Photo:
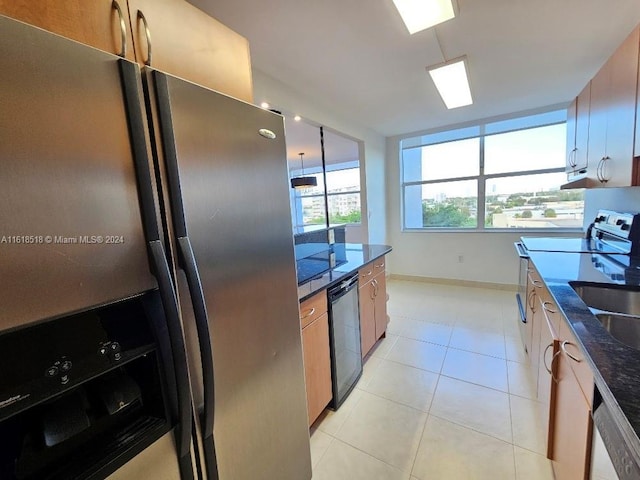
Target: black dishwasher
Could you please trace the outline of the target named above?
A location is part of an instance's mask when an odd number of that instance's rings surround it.
[[[354,387],[362,372],[362,362],[359,311],[358,282],[358,275],[356,274],[347,278],[328,290],[329,310],[329,319],[331,366],[333,397],[330,407],[335,410],[342,404]]]

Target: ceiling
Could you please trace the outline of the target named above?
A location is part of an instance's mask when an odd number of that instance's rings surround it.
[[[388,136],[421,131],[558,104],[567,104],[583,87],[640,20],[640,0],[458,0],[458,17],[433,28],[409,35],[391,0],[271,0],[267,2],[255,0],[190,0],[197,6],[247,38],[250,43],[253,67],[312,98],[341,117]],[[474,104],[449,111],[444,106],[424,67],[466,55]]]

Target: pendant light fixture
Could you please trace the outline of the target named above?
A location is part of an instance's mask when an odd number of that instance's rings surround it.
[[[301,169],[302,175],[298,177],[291,178],[291,187],[295,189],[303,189],[317,186],[317,178],[314,176],[304,176],[304,167],[303,160],[304,152],[299,153],[301,161]]]

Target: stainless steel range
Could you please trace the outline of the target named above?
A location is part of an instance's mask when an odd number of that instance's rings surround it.
[[[597,216],[589,227],[584,237],[565,238],[551,237],[521,237],[521,241],[513,243],[520,258],[519,290],[516,296],[520,313],[521,328],[527,323],[525,306],[527,274],[530,251],[562,252],[573,253],[594,253],[594,265],[600,264],[604,266],[609,265],[606,255],[613,254],[632,256],[640,256],[640,213],[622,213],[609,210],[599,210]]]

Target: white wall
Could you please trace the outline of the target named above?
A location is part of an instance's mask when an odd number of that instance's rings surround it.
[[[387,141],[387,193],[388,225],[387,236],[393,248],[387,263],[391,274],[481,282],[509,285],[518,284],[519,261],[513,243],[518,240],[523,232],[483,232],[401,232],[401,203],[399,145],[399,137],[389,137]],[[548,233],[544,232],[544,236],[565,236],[568,234]],[[463,255],[463,262],[459,262],[459,255]]]
[[[284,112],[295,113],[313,122],[364,142],[363,163],[364,169],[365,183],[363,190],[363,212],[368,211],[368,217],[363,219],[363,227],[354,227],[347,233],[349,241],[360,241],[366,243],[386,243],[385,158],[385,138],[374,131],[339,116],[324,106],[321,101],[313,99],[254,68],[253,73],[254,97],[257,104],[265,101]]]
[[[640,213],[640,187],[629,187],[625,188],[600,188],[587,190],[585,196],[585,229],[593,220],[597,213],[598,209],[608,209],[623,212]]]

